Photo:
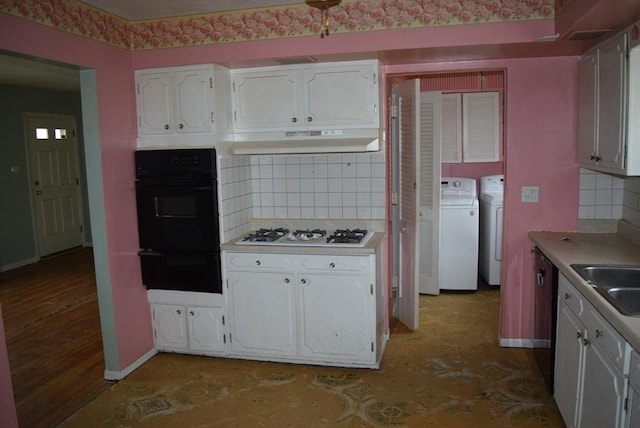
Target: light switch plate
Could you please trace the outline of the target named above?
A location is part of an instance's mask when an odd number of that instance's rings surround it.
[[[539,199],[539,187],[537,186],[523,186],[522,189],[522,202],[535,203],[537,203]]]

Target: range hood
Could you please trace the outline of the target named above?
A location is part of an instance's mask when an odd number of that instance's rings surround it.
[[[379,151],[382,146],[381,141],[385,141],[382,129],[371,128],[367,129],[346,129],[264,132],[235,133],[232,150],[234,154],[289,154],[322,153],[366,152]]]

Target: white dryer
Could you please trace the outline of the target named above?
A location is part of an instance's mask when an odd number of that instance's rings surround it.
[[[480,206],[480,236],[479,259],[479,272],[482,278],[490,285],[500,285],[501,256],[502,244],[503,214],[503,199],[504,179],[504,175],[494,175],[482,177],[480,181],[480,194],[479,198]]]
[[[439,266],[439,288],[446,290],[476,290],[478,277],[479,206],[477,201],[476,179],[456,177],[446,177],[441,179],[441,192]]]

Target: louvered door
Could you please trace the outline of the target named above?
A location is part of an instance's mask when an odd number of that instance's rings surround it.
[[[478,93],[463,93],[463,100],[462,116],[463,128],[463,162],[495,162],[500,160],[499,139],[499,97],[497,92],[482,92]]]

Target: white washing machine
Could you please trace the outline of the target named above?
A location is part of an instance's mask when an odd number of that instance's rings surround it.
[[[502,244],[503,214],[503,205],[504,175],[494,175],[482,177],[480,181],[480,194],[479,198],[480,210],[480,236],[479,259],[479,272],[483,279],[490,285],[500,285],[501,256]]]
[[[446,290],[477,290],[478,267],[479,217],[479,209],[475,179],[456,177],[446,177],[441,179],[441,193],[439,267],[439,288]]]

